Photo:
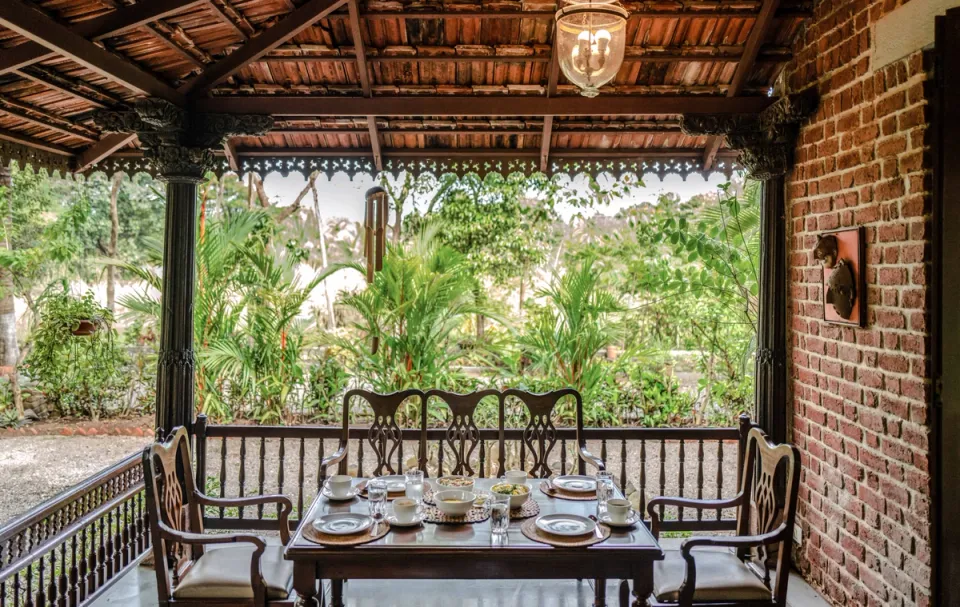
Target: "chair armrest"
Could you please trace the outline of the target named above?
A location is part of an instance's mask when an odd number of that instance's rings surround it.
[[[347,456],[347,445],[342,443],[341,443],[335,453],[329,456],[322,458],[320,464],[320,469],[324,470],[330,466],[341,462]]]
[[[267,544],[261,537],[249,534],[224,534],[208,535],[189,532],[178,531],[160,522],[158,528],[161,535],[164,539],[175,541],[182,544],[199,545],[206,545],[240,543],[248,543],[253,544],[255,548],[251,556],[250,570],[251,584],[254,594],[254,605],[260,605],[265,604],[266,586],[261,569],[261,557]]]
[[[656,512],[656,508],[660,506],[674,506],[682,508],[690,508],[700,510],[720,509],[736,507],[740,505],[742,501],[742,493],[731,498],[720,500],[707,500],[662,496],[651,499],[647,506],[647,511],[651,521],[651,531],[655,538],[659,538],[660,517],[658,512]]]
[[[292,512],[293,507],[292,502],[288,497],[281,495],[266,495],[230,498],[221,498],[208,496],[198,491],[194,491],[194,496],[197,501],[205,506],[228,507],[237,507],[252,506],[271,503],[276,503],[280,505],[280,511],[278,517],[279,529],[282,543],[286,545],[289,540],[290,531],[289,526],[289,516]]]
[[[585,445],[578,443],[577,446],[578,456],[587,463],[595,467],[599,471],[605,471],[605,466],[603,462],[599,457],[595,456],[588,451]]]
[[[686,559],[694,548],[707,546],[712,547],[745,548],[753,548],[782,541],[787,530],[785,525],[781,524],[778,528],[765,534],[746,536],[691,537],[683,541],[681,545],[681,553]]]

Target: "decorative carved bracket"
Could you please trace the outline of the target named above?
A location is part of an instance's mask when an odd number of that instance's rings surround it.
[[[739,163],[746,168],[754,179],[766,180],[785,175],[793,165],[795,147],[801,123],[815,112],[819,102],[816,90],[812,88],[803,92],[783,97],[759,114],[711,115],[682,115],[680,125],[683,133],[695,136],[704,135],[725,136],[730,147],[740,152]]]
[[[138,101],[133,111],[99,111],[94,114],[94,122],[106,132],[136,132],[146,157],[154,163],[161,179],[201,179],[206,171],[214,168],[216,161],[213,151],[221,148],[228,137],[243,135],[263,135],[272,128],[274,121],[272,117],[263,115],[238,115],[207,113],[191,113],[165,100],[149,98]]]

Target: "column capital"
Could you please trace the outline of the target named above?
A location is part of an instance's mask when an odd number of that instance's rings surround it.
[[[155,164],[161,179],[182,181],[201,180],[205,172],[214,166],[214,151],[221,149],[228,136],[260,135],[272,128],[274,121],[270,115],[240,115],[190,112],[163,99],[147,98],[137,102],[132,110],[124,111],[101,110],[94,113],[94,122],[106,132],[132,132],[137,134],[145,155]]]
[[[725,136],[729,146],[740,152],[739,161],[754,179],[765,180],[783,176],[792,168],[795,149],[801,123],[815,112],[819,101],[816,90],[811,88],[803,92],[782,97],[759,114],[732,114],[726,115],[700,114],[682,115],[680,124],[682,132],[688,135],[698,136],[702,135]]]

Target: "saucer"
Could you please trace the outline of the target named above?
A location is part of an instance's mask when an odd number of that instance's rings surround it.
[[[402,522],[398,521],[395,515],[391,514],[386,517],[386,521],[393,527],[413,527],[421,525],[423,520],[421,515],[416,516],[413,520],[406,522]]]
[[[336,496],[332,495],[328,489],[324,487],[321,493],[326,498],[331,501],[347,501],[352,499],[356,497],[359,493],[356,487],[351,487],[347,494],[340,496]]]
[[[623,522],[612,522],[608,513],[604,513],[599,517],[599,521],[608,526],[614,528],[629,528],[635,526],[640,520],[640,518],[636,512],[633,512],[627,520]]]

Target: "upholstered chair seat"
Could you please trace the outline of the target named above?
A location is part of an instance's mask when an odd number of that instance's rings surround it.
[[[243,599],[252,600],[254,596],[250,575],[250,562],[255,548],[251,545],[224,546],[206,551],[191,567],[173,591],[174,599]],[[291,561],[283,559],[284,546],[271,546],[266,547],[260,558],[261,572],[264,580],[267,600],[287,599],[292,587],[293,566]]]
[[[727,551],[698,551],[694,553],[696,564],[696,586],[693,598],[695,602],[770,600],[771,592],[763,583],[734,553]],[[654,594],[659,602],[679,602],[680,590],[686,572],[684,561],[679,550],[666,550],[664,560],[655,563],[654,576]]]

